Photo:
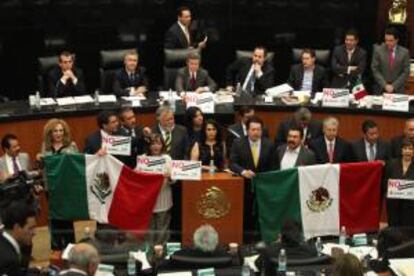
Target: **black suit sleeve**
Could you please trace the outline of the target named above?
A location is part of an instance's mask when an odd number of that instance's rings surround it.
[[[234,141],[231,149],[230,158],[230,169],[234,172],[240,175],[245,168],[241,166],[242,158],[243,154],[241,144],[242,146],[241,139],[239,138],[235,140]]]
[[[256,91],[266,92],[264,91],[267,89],[273,87],[275,82],[274,79],[274,68],[270,64],[266,64],[262,69],[263,69],[263,75],[259,78],[256,79],[255,90]]]

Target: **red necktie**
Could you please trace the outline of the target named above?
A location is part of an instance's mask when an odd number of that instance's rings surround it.
[[[195,91],[196,89],[196,81],[195,74],[193,73],[191,73],[190,83],[190,87],[192,91]]]
[[[16,157],[12,157],[13,169],[15,175],[16,175],[18,174],[20,170],[18,166]]]
[[[390,49],[389,52],[389,64],[390,70],[392,70],[394,61],[395,58],[393,49]]]

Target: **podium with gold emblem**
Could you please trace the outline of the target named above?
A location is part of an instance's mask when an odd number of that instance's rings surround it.
[[[226,244],[232,242],[242,243],[243,229],[243,203],[244,183],[243,178],[226,173],[218,173],[211,175],[203,172],[201,181],[183,181],[182,186],[182,242],[184,245],[191,246],[193,242],[193,232],[200,226],[207,223],[211,225],[218,231],[220,244]]]

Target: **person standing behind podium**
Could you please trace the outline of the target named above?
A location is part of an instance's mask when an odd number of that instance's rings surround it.
[[[301,54],[301,64],[296,64],[291,67],[289,77],[287,82],[294,90],[301,91],[311,91],[312,98],[315,92],[322,91],[323,88],[327,87],[328,84],[326,71],[324,67],[316,64],[316,55],[313,49],[304,48]]]
[[[251,242],[258,233],[255,233],[257,221],[257,215],[253,212],[255,203],[254,195],[250,180],[257,174],[255,173],[270,171],[274,169],[274,160],[275,158],[274,147],[271,141],[267,138],[262,136],[263,123],[261,119],[255,116],[249,118],[246,124],[247,130],[247,135],[237,139],[233,142],[230,155],[230,169],[234,172],[240,175],[246,179],[244,198],[244,242]]]
[[[353,153],[354,161],[358,162],[362,162],[380,160],[384,161],[388,160],[390,156],[389,147],[388,143],[385,142],[379,138],[379,129],[377,125],[374,121],[370,120],[365,120],[362,124],[363,137],[352,144]]]
[[[187,109],[185,113],[185,125],[187,129],[188,137],[188,143],[190,147],[191,148],[196,142],[200,142],[200,141],[202,134],[204,123],[204,115],[200,108],[196,106],[192,106],[188,108]]]
[[[237,84],[240,83],[241,89],[251,96],[259,95],[264,93],[266,89],[273,87],[275,83],[274,78],[274,69],[270,62],[266,60],[267,54],[267,49],[262,46],[256,46],[253,52],[251,60],[245,60],[237,61],[231,65],[227,71],[226,76],[227,90],[234,91]],[[236,83],[233,83],[233,74],[236,73]]]
[[[67,51],[64,51],[59,54],[58,66],[50,70],[48,74],[49,97],[58,97],[77,96],[81,95],[85,93],[85,88],[82,71],[74,66],[75,56],[74,54]]]
[[[179,69],[177,73],[175,84],[175,88],[177,92],[188,92],[192,91],[197,93],[208,92],[214,92],[218,86],[215,82],[209,75],[208,71],[200,67],[201,59],[200,55],[197,53],[189,53],[186,60],[187,66]]]
[[[133,96],[144,95],[147,91],[148,86],[148,82],[147,78],[145,74],[145,68],[139,65],[139,56],[136,50],[131,50],[125,54],[124,59],[124,68],[120,69],[116,71],[114,80],[113,85],[113,91],[118,97],[123,96]]]
[[[169,49],[176,49],[197,48],[202,49],[206,47],[207,41],[207,37],[206,35],[202,41],[197,36],[196,30],[192,29],[192,19],[191,10],[187,7],[184,6],[177,9],[177,22],[172,25],[168,30],[165,35],[164,48]]]
[[[338,163],[351,162],[353,158],[352,155],[352,150],[348,142],[338,136],[339,121],[334,117],[327,117],[323,122],[323,131],[324,135],[320,137],[309,142],[309,147],[315,154],[317,164],[334,163]]]
[[[398,45],[399,38],[398,31],[392,27],[385,30],[384,43],[374,48],[373,56],[371,66],[372,71],[375,82],[374,91],[376,94],[389,93],[405,93],[405,89],[406,83],[410,74],[410,55],[408,49],[402,46]]]
[[[359,77],[360,79],[365,70],[366,66],[366,51],[358,46],[359,38],[357,31],[351,29],[345,33],[345,37],[344,44],[336,47],[335,48],[332,55],[331,65],[333,73],[333,79],[332,77],[331,87],[338,88],[342,88],[346,87],[349,88],[353,87]]]
[[[383,184],[383,193],[386,194],[388,187],[388,181],[391,179],[397,179],[414,180],[414,166],[413,162],[414,152],[414,143],[408,139],[404,139],[401,144],[401,157],[393,159],[386,163]],[[398,227],[414,227],[414,201],[412,200],[387,198],[387,205],[388,225]]]

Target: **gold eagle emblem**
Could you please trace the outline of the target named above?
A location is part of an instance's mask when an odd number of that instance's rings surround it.
[[[206,219],[215,219],[220,218],[225,216],[229,213],[231,205],[226,194],[219,188],[215,186],[211,186],[213,187],[207,189],[201,196],[197,203],[198,213]]]

